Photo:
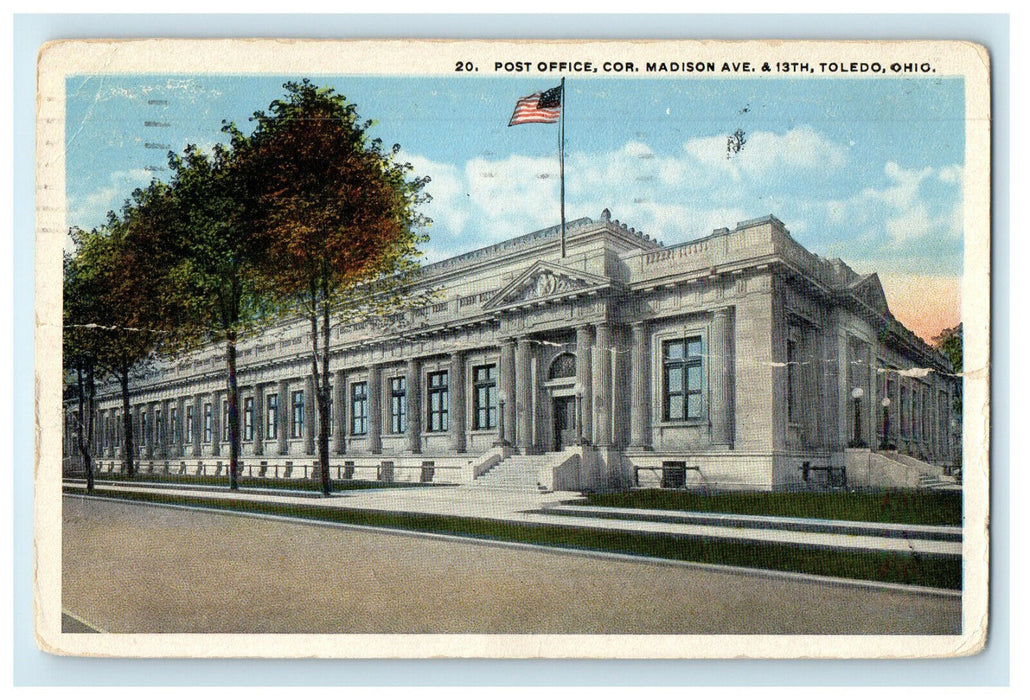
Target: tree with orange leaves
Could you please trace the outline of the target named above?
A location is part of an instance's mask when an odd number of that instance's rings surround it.
[[[410,164],[396,161],[399,145],[385,150],[380,140],[367,136],[373,122],[360,120],[355,106],[329,88],[319,88],[306,81],[285,83],[286,97],[271,104],[268,111],[254,114],[258,125],[248,141],[247,168],[256,175],[247,180],[257,183],[257,230],[268,253],[262,280],[273,287],[285,309],[309,319],[311,332],[311,370],[315,390],[318,424],[318,453],[322,491],[329,495],[329,366],[331,328],[332,324],[386,318],[408,307],[424,303],[428,297],[411,291],[419,266],[419,244],[426,239],[419,231],[430,222],[416,210],[429,197],[422,192],[428,179],[414,176]]]

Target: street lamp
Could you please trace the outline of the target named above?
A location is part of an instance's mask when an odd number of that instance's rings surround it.
[[[851,391],[851,396],[854,401],[854,434],[852,443],[852,447],[865,447],[862,437],[861,422],[861,401],[864,395],[864,390],[860,387],[856,387]]]
[[[505,412],[505,405],[507,398],[506,392],[499,390],[498,395],[499,410],[498,415],[498,438],[494,445],[504,447],[510,446],[510,442],[506,439],[505,432],[505,424],[504,420]]]
[[[586,444],[583,435],[583,425],[582,402],[585,391],[584,387],[582,383],[576,383],[574,388],[576,405],[576,444],[581,446]]]
[[[889,397],[884,397],[881,403],[883,411],[883,438],[880,450],[890,450],[890,419],[889,408],[891,404],[891,401]]]

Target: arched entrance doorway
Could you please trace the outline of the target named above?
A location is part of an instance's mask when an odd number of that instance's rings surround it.
[[[576,423],[574,386],[576,374],[576,356],[568,352],[563,352],[555,357],[550,366],[548,374],[548,384],[551,390],[551,433],[550,450],[560,451],[576,443]]]

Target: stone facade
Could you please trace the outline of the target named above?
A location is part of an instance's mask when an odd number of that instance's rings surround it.
[[[952,406],[957,384],[947,360],[892,318],[876,275],[858,275],[840,260],[826,260],[802,248],[774,216],[754,220],[669,248],[610,218],[607,210],[598,218],[569,222],[566,257],[561,258],[558,228],[546,229],[425,267],[421,284],[440,291],[436,302],[385,332],[368,324],[333,326],[331,459],[332,477],[469,483],[513,454],[538,456],[545,487],[589,489],[702,484],[716,488],[783,489],[844,477],[852,451],[880,452],[929,466],[951,464],[954,453]],[[316,462],[316,420],[306,324],[282,323],[240,344],[239,381],[244,476],[311,477]],[[215,347],[163,363],[132,388],[142,472],[223,473],[228,463],[223,349]],[[99,394],[97,444],[101,471],[120,469],[121,398],[113,384]]]

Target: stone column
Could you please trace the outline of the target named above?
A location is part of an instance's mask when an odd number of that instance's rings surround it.
[[[305,399],[304,404],[304,431],[303,435],[304,443],[304,451],[306,455],[311,455],[315,453],[314,445],[315,425],[317,413],[316,397],[313,377],[309,374],[305,381],[304,395]]]
[[[733,342],[734,326],[733,307],[727,307],[713,312],[712,337],[709,344],[711,400],[709,411],[712,428],[712,444],[732,449],[734,420],[733,411],[734,385],[734,354]]]
[[[582,437],[586,443],[592,442],[593,434],[593,389],[592,350],[593,334],[589,325],[584,324],[576,327],[576,380],[583,388],[583,396],[581,402]]]
[[[853,426],[851,390],[849,383],[849,343],[847,333],[843,330],[838,330],[837,336],[838,400],[838,432],[841,445],[846,447],[853,440]]]
[[[285,455],[289,454],[289,446],[288,437],[290,429],[287,419],[290,408],[289,385],[286,380],[281,380],[278,384],[277,429],[278,430],[277,445],[278,455]]]
[[[176,423],[174,437],[174,447],[175,445],[174,455],[181,458],[186,456],[186,452],[184,444],[185,406],[185,397],[179,397],[176,402]]]
[[[515,415],[516,417],[515,344],[514,338],[507,338],[502,341],[500,359],[499,392],[503,392],[506,398],[504,406],[504,412],[503,421],[505,433],[503,437],[509,443],[514,444],[514,437],[516,430]]]
[[[646,321],[638,321],[632,325],[632,339],[630,363],[631,383],[631,411],[630,422],[631,434],[630,449],[651,450],[651,387],[652,377],[651,373],[650,338]]]
[[[212,406],[212,428],[211,451],[211,456],[220,456],[221,450],[222,425],[221,420],[221,391],[216,390],[210,394]]]
[[[112,439],[110,431],[110,424],[112,420],[113,413],[113,409],[108,409],[103,412],[103,420],[100,425],[100,429],[103,434],[103,438],[102,448],[99,452],[100,455],[110,457],[112,454]]]
[[[166,399],[162,404],[161,456],[165,459],[172,458],[172,453],[171,446],[174,439],[174,427],[172,423],[171,414],[172,400]]]
[[[868,361],[868,375],[866,379],[865,393],[868,398],[865,402],[866,410],[865,420],[867,437],[867,443],[874,452],[878,447],[877,434],[877,425],[882,419],[882,407],[879,402],[877,388],[878,384],[876,340],[868,345],[867,355]]]
[[[256,456],[263,456],[263,444],[266,427],[264,417],[264,385],[256,381],[254,387],[252,424],[253,428],[252,442],[253,446],[253,454]]]
[[[202,442],[203,436],[202,432],[203,426],[203,417],[202,413],[203,405],[203,396],[197,393],[194,398],[193,434],[192,455],[199,458],[202,454]]]
[[[406,377],[407,391],[407,410],[408,450],[414,454],[421,453],[421,429],[420,370],[418,358],[412,358],[407,361]]]
[[[594,395],[595,431],[596,444],[600,447],[612,447],[612,377],[611,360],[612,336],[610,324],[606,321],[596,325],[596,339],[594,348],[597,355],[597,367],[598,371],[594,379],[593,391]]]
[[[141,443],[142,433],[141,408],[139,404],[137,404],[132,406],[133,436],[133,441],[135,442],[134,451],[136,458],[140,458],[144,455],[140,454],[141,450],[138,449]]]
[[[106,410],[99,408],[96,412],[97,417],[94,429],[95,441],[95,453],[97,457],[103,457],[106,441],[104,431],[105,426]]]
[[[449,384],[450,410],[450,437],[452,450],[458,453],[464,453],[466,449],[466,399],[465,392],[466,384],[464,352],[458,351],[452,353],[450,359],[450,379]]]
[[[345,410],[346,398],[346,375],[343,369],[335,371],[333,389],[334,446],[334,453],[339,454],[344,454],[346,450],[346,414]]]
[[[148,457],[153,459],[159,456],[159,446],[158,442],[159,436],[159,428],[157,416],[157,412],[158,402],[152,402],[147,406],[148,414]]]
[[[381,454],[382,450],[382,388],[382,375],[381,366],[377,364],[371,364],[368,369],[368,449],[373,454]]]
[[[515,356],[515,409],[516,417],[515,444],[525,455],[533,449],[532,435],[532,385],[530,372],[531,356],[531,342],[528,338],[520,337],[517,342]]]

